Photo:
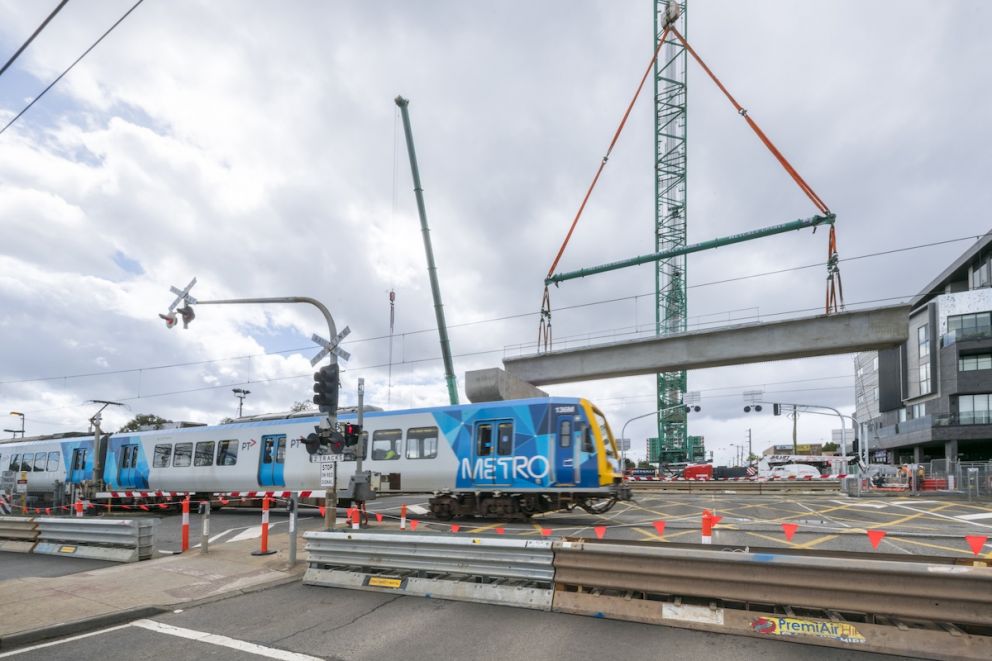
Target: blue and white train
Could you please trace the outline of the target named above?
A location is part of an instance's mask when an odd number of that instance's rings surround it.
[[[468,515],[510,517],[577,507],[599,514],[630,494],[619,470],[616,442],[603,414],[585,398],[546,398],[437,407],[398,411],[369,411],[364,414],[363,469],[376,473],[379,493],[429,493],[432,514],[442,519]],[[311,416],[109,435],[102,447],[102,483],[107,490],[211,493],[268,490],[321,490],[321,457],[328,449],[311,456],[304,441],[321,419]],[[48,480],[77,485],[93,482],[94,445],[91,437],[0,444],[0,467],[29,472],[29,490]],[[338,461],[338,483],[346,486],[356,466],[355,448],[347,448],[343,461]],[[339,415],[340,422],[355,421],[354,412]]]

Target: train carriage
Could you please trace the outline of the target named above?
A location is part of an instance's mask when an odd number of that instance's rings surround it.
[[[464,515],[518,516],[579,506],[593,512],[605,511],[618,499],[630,497],[618,470],[615,441],[602,413],[585,399],[557,397],[394,411],[367,411],[364,416],[362,468],[378,475],[379,493],[428,493],[432,512],[441,519]],[[243,421],[220,425],[113,434],[103,446],[102,481],[109,492],[180,492],[207,493],[285,490],[320,490],[321,460],[332,451],[325,447],[311,455],[305,441],[321,420],[317,415],[284,419]],[[60,450],[65,471],[54,478],[74,485],[93,478],[93,443],[91,438],[56,442],[50,450],[39,446],[35,452]],[[347,486],[356,466],[355,448],[346,448],[337,465],[341,496],[350,498]],[[354,412],[343,412],[338,419],[344,423],[356,421]]]

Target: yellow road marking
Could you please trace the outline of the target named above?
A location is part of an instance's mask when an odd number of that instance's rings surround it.
[[[654,532],[640,528],[632,528],[647,539],[654,541],[666,541],[689,534],[698,533],[698,530],[690,529],[669,533],[666,529],[665,536],[659,536]]]
[[[494,528],[501,527],[505,528],[505,524],[501,523],[494,523],[491,524],[474,528],[469,531],[471,533],[477,533],[486,531]]]
[[[795,548],[800,549],[807,549],[812,547],[839,537],[841,535],[823,535],[823,536],[805,543],[795,545]]]
[[[911,520],[926,516],[930,514],[935,513],[953,506],[956,504],[952,503],[946,503],[942,505],[926,512],[920,512],[910,515],[904,516],[895,520],[879,523],[878,525],[892,526],[901,524]],[[889,512],[888,514],[893,514],[895,513]]]

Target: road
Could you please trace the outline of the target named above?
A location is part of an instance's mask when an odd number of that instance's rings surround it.
[[[435,661],[439,659],[517,659],[550,658],[652,660],[664,657],[771,661],[801,659],[891,660],[899,657],[836,650],[768,639],[738,637],[642,624],[504,607],[307,586],[295,583],[93,633],[1,654],[26,661],[75,661],[82,658],[117,658],[125,652],[131,660],[169,658],[208,658],[223,661],[250,658],[273,658],[301,661],[320,659]]]

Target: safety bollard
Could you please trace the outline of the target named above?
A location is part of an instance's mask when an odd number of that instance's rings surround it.
[[[261,538],[261,545],[259,550],[252,552],[252,555],[259,556],[275,554],[277,551],[269,551],[268,546],[269,520],[269,496],[263,496],[262,515]]]
[[[201,554],[207,554],[208,550],[210,531],[209,517],[210,517],[210,501],[200,501],[199,512],[202,517],[201,544]]]
[[[400,530],[405,530],[407,525],[407,507],[405,503],[401,507]]]
[[[189,520],[190,497],[187,495],[182,502],[182,520],[181,543],[181,552],[184,553],[189,550]]]
[[[712,516],[710,510],[704,510],[702,517],[702,521],[701,544],[712,544]]]
[[[289,562],[291,566],[295,565],[297,561],[297,537],[296,533],[297,513],[297,494],[292,494],[288,503],[289,517],[288,529],[289,539]]]
[[[352,523],[352,530],[360,530],[360,513],[357,507],[353,507],[350,511],[350,515]]]
[[[74,503],[75,517],[83,517],[83,504],[81,500],[77,499],[78,500]]]

